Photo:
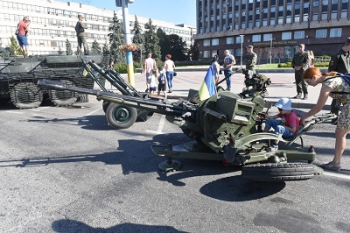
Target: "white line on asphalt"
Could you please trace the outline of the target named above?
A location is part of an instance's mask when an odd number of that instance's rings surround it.
[[[24,114],[22,112],[18,111],[5,111],[5,112],[9,113],[20,114]]]
[[[346,179],[350,180],[350,176],[348,175],[337,173],[327,172],[322,173],[325,175],[339,178]]]
[[[160,121],[158,128],[158,129],[157,131],[147,130],[145,131],[148,132],[158,134],[163,134],[162,130],[165,124],[165,117],[166,116],[162,115]]]
[[[86,116],[92,115],[93,114],[101,109],[100,107],[99,109],[97,109],[85,115]]]

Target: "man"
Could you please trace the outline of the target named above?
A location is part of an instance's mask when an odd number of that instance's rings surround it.
[[[82,15],[78,15],[78,17],[79,21],[76,24],[75,29],[78,40],[77,54],[80,55],[82,50],[81,49],[83,44],[84,50],[84,55],[88,55],[89,54],[88,47],[86,40],[85,28],[86,30],[87,28],[87,27],[85,23],[83,21],[83,17]]]
[[[341,50],[331,57],[331,60],[329,64],[328,71],[336,71],[339,73],[350,73],[350,37],[348,37],[344,45]],[[337,116],[339,113],[339,108],[336,99],[333,99],[331,105],[331,112],[336,114]],[[337,121],[335,120],[332,122],[334,123]]]
[[[148,92],[149,88],[149,84],[148,79],[150,75],[151,71],[151,70],[156,69],[156,63],[154,59],[152,57],[152,53],[148,53],[147,58],[145,60],[144,64],[144,68],[146,75],[146,92]]]
[[[20,22],[17,25],[17,30],[16,32],[17,40],[20,46],[24,58],[28,57],[29,53],[29,47],[28,49],[29,44],[28,43],[27,36],[26,36],[29,30],[27,25],[30,20],[29,19],[26,15],[21,22],[20,20]]]
[[[253,52],[253,46],[251,45],[249,45],[245,48],[247,49],[247,53],[245,57],[245,59],[246,69],[249,70],[253,71],[255,74],[255,66],[257,62],[257,54]]]
[[[302,99],[302,94],[303,93],[304,94],[304,98],[303,99],[306,100],[308,99],[308,85],[302,78],[303,75],[305,71],[308,67],[309,61],[309,57],[307,52],[305,52],[305,45],[303,44],[299,44],[298,46],[299,52],[295,54],[292,60],[292,66],[295,70],[295,80],[296,84],[297,94],[294,98],[298,99]]]
[[[226,90],[229,91],[231,90],[231,78],[230,74],[232,70],[232,66],[236,64],[235,58],[234,56],[230,54],[229,50],[225,50],[224,53],[225,54],[224,63],[223,65],[225,78],[228,77],[226,80],[227,88]]]

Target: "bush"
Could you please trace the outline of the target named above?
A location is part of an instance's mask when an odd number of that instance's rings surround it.
[[[118,73],[122,74],[127,73],[127,64],[123,63],[125,64],[115,64],[114,68],[115,68],[116,71],[118,71]],[[134,65],[134,73],[136,72],[136,68]]]

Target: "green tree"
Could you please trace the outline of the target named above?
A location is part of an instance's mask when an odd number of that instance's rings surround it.
[[[159,43],[159,39],[155,31],[155,27],[156,26],[152,25],[152,21],[153,20],[149,19],[149,22],[145,24],[145,27],[147,30],[144,34],[145,43],[144,41],[145,54],[151,52],[153,56],[153,58],[160,60],[161,58],[161,53]]]
[[[159,43],[161,50],[161,57],[162,59],[166,56],[165,55],[170,53],[170,47],[168,38],[164,31],[162,29],[158,28],[157,31],[157,35],[159,39]]]
[[[72,55],[73,53],[72,47],[70,42],[67,38],[65,43],[66,47],[66,55]]]
[[[142,29],[138,21],[137,16],[135,16],[135,21],[134,26],[132,31],[134,35],[132,41],[132,43],[137,44],[140,46],[143,46],[144,41],[144,37],[142,33]],[[135,61],[137,62],[141,62],[141,57],[143,56],[141,53],[142,49],[139,50],[134,52],[133,55]]]
[[[196,40],[193,42],[195,43],[190,46],[189,54],[190,60],[196,60],[196,62],[199,58],[199,48],[197,40]]]
[[[100,55],[102,54],[102,51],[99,43],[95,40],[94,40],[92,44],[92,50],[95,51]]]
[[[106,42],[103,47],[102,52],[102,62],[103,66],[108,67],[110,63],[110,51],[109,47],[110,48],[108,44],[106,43],[108,42]]]
[[[177,61],[182,61],[187,60],[188,56],[186,55],[188,52],[186,42],[182,41],[182,38],[175,34],[172,34],[167,36],[170,49],[170,52],[169,52],[172,56],[172,60]]]
[[[15,56],[19,55],[23,55],[22,51],[19,45],[18,44],[17,39],[13,36],[11,36],[10,39],[10,43],[9,47],[11,51],[10,50],[10,55]]]
[[[125,63],[125,57],[124,53],[119,47],[124,44],[124,32],[116,13],[114,13],[114,15],[112,23],[109,28],[110,33],[108,34],[109,38],[110,48],[110,53],[115,63]]]

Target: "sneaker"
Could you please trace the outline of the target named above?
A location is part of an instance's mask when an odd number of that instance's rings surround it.
[[[307,100],[308,98],[308,94],[304,94],[304,96],[303,100]]]
[[[292,98],[297,99],[301,99],[302,97],[301,98],[301,93],[298,93],[297,95]]]

